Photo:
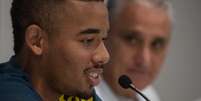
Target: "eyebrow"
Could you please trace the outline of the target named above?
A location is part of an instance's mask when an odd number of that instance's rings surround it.
[[[157,37],[153,40],[158,41],[165,43],[169,41],[169,38],[159,37]]]
[[[89,29],[87,29],[80,32],[82,34],[99,34],[100,32],[100,30],[99,29],[91,28]]]
[[[125,36],[134,37],[141,38],[141,32],[139,31],[133,30],[135,31],[122,31],[122,33],[120,33],[120,36]]]

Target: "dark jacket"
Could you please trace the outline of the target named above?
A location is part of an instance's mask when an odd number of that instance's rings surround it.
[[[31,84],[30,84],[29,80],[26,75],[20,68],[21,68],[20,66],[16,64],[14,57],[10,59],[10,61],[6,63],[0,64],[0,100],[5,101],[42,101],[41,97],[37,94],[37,92],[33,89]]]
[[[33,88],[25,72],[24,72],[19,68],[21,68],[15,61],[15,57],[12,57],[9,62],[0,64],[0,100],[3,101],[42,101],[41,97],[39,95]],[[93,93],[94,101],[101,101],[101,99],[96,95],[95,90]]]

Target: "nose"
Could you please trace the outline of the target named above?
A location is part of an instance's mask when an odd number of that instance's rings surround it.
[[[100,65],[106,64],[109,60],[110,56],[104,44],[105,43],[101,43],[97,48],[93,57],[93,61],[97,64],[98,63]]]
[[[137,54],[137,57],[135,57],[138,67],[142,67],[145,68],[149,67],[151,60],[151,53],[149,49],[150,48],[144,47],[141,49],[140,48],[136,54]]]

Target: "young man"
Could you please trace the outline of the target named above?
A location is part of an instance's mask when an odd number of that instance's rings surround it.
[[[105,65],[104,74],[104,81],[96,89],[98,93],[104,101],[143,101],[131,90],[125,90],[118,84],[118,80],[121,75],[128,75],[131,79],[136,87],[141,90],[146,94],[148,93],[148,97],[153,101],[158,101],[157,97],[150,86],[156,77],[159,72],[164,59],[166,54],[167,49],[169,44],[171,29],[171,18],[169,8],[169,6],[167,2],[163,0],[109,0],[109,11],[111,28],[108,39],[106,43],[108,49],[111,56],[111,59],[109,63]]]
[[[100,82],[100,76],[103,71],[102,65],[108,61],[109,55],[104,45],[103,41],[107,36],[107,32],[109,28],[107,10],[102,0],[30,0],[13,0],[11,11],[14,37],[14,46],[15,56],[13,56],[9,62],[0,64],[0,99],[7,101],[57,101],[61,94],[65,94],[70,96],[87,97],[95,96],[94,100],[97,101],[99,100],[95,94],[93,88],[96,85]]]

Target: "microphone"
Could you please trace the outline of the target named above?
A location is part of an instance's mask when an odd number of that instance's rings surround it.
[[[124,75],[123,75],[119,77],[119,81],[118,81],[120,85],[122,88],[126,89],[130,88],[136,92],[141,96],[147,101],[150,101],[147,97],[136,88],[128,76]]]

